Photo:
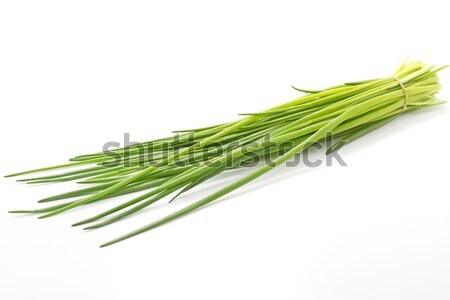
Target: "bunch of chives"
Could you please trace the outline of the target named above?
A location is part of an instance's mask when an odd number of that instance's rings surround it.
[[[110,245],[155,228],[185,215],[210,203],[257,178],[331,135],[342,138],[330,148],[327,153],[334,151],[365,134],[386,124],[403,112],[444,103],[435,98],[441,87],[437,73],[441,68],[415,61],[402,64],[392,77],[348,83],[317,91],[297,89],[306,95],[260,113],[248,114],[238,121],[203,128],[177,131],[176,138],[170,137],[100,153],[81,155],[73,158],[66,164],[13,174],[8,177],[64,168],[84,166],[83,168],[48,176],[32,177],[18,180],[33,184],[77,180],[81,184],[88,184],[88,187],[41,199],[39,203],[50,202],[77,197],[81,199],[32,210],[17,210],[10,213],[33,213],[40,214],[39,218],[47,218],[80,206],[117,196],[147,190],[144,194],[131,199],[87,219],[76,222],[73,226],[89,224],[85,229],[99,228],[118,221],[133,214],[170,195],[175,194],[171,200],[220,173],[264,161],[269,157],[270,163],[262,164],[254,171],[231,184],[178,211],[100,246]],[[119,163],[113,158],[120,158]]]

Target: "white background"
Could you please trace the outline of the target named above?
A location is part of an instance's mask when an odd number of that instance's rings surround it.
[[[215,204],[175,222],[111,247],[100,249],[98,244],[150,222],[215,190],[222,184],[237,179],[227,177],[195,190],[170,205],[164,203],[104,229],[88,232],[68,225],[110,207],[125,198],[107,201],[44,220],[36,220],[35,216],[7,215],[9,209],[37,207],[37,199],[74,188],[75,184],[28,186],[7,178],[0,180],[0,299],[84,299],[400,299],[450,299],[450,206],[448,186],[450,113],[447,105],[403,115],[387,126],[347,146],[340,153],[349,166],[277,169]],[[299,95],[289,85],[318,89],[340,83],[377,77],[389,77],[406,56],[442,66],[450,62],[448,1],[158,1],[90,1],[0,1],[0,82],[1,174],[60,163],[75,155],[99,151],[106,141],[122,141],[124,132],[130,132],[133,140],[142,141],[169,135],[171,130],[199,127],[234,120],[237,113],[258,111],[287,101]],[[441,73],[443,88],[439,98],[449,100],[450,73],[446,70]]]

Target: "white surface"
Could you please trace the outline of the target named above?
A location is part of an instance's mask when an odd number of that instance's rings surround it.
[[[34,207],[37,199],[74,187],[69,185],[27,186],[2,178],[0,192],[0,299],[84,299],[391,299],[450,299],[450,207],[448,186],[450,117],[448,105],[402,116],[391,124],[351,144],[340,152],[349,166],[276,170],[222,201],[176,222],[114,246],[103,249],[96,248],[100,243],[136,228],[185,205],[216,188],[198,189],[170,206],[161,205],[104,229],[85,233],[70,224],[112,205],[113,201],[81,209],[49,219],[37,221],[34,217],[8,215],[6,210]],[[98,151],[106,141],[121,141],[123,132],[130,132],[133,140],[144,140],[169,135],[169,130],[207,125],[235,119],[237,113],[257,111],[297,97],[290,84],[313,89],[349,81],[390,75],[405,56],[440,65],[450,63],[448,1],[229,1],[220,3],[208,1],[90,1],[2,1],[0,5],[0,32],[1,174],[63,162],[71,156]],[[443,87],[440,98],[449,100],[450,75],[447,69],[441,75]]]

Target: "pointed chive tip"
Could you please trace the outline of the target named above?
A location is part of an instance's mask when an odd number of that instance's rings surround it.
[[[111,241],[104,243],[99,246],[101,248],[103,248],[111,245],[115,243],[114,241]]]
[[[83,220],[84,221],[80,221],[73,224],[71,225],[74,227],[86,224],[87,223],[89,223],[89,221]]]
[[[120,238],[117,238],[102,244],[101,246],[100,244],[100,248],[103,248],[117,243],[122,241],[124,239]]]
[[[128,238],[129,237],[122,236],[104,243],[101,245],[100,246],[101,248],[109,246],[120,242]]]

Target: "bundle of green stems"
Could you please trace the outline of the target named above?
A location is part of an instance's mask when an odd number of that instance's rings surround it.
[[[32,184],[70,181],[74,180],[87,187],[46,198],[37,202],[44,203],[76,198],[70,201],[32,210],[15,210],[10,213],[38,213],[40,218],[47,218],[76,208],[80,206],[122,195],[145,191],[140,195],[84,220],[77,222],[72,226],[87,225],[86,229],[100,228],[123,219],[163,199],[172,200],[220,173],[252,165],[252,171],[236,181],[193,203],[165,217],[101,245],[102,247],[110,245],[150,230],[181,217],[208,204],[250,182],[304,151],[316,143],[332,138],[338,140],[328,149],[327,153],[335,151],[352,141],[386,124],[404,112],[444,103],[435,97],[441,87],[437,73],[441,68],[415,61],[408,63],[404,62],[392,77],[348,83],[316,91],[297,89],[305,94],[287,103],[258,113],[246,114],[238,121],[197,129],[177,131],[176,136],[151,141],[105,152],[76,156],[66,164],[12,174],[8,177],[72,167],[76,169],[46,176],[24,178],[17,180]]]

